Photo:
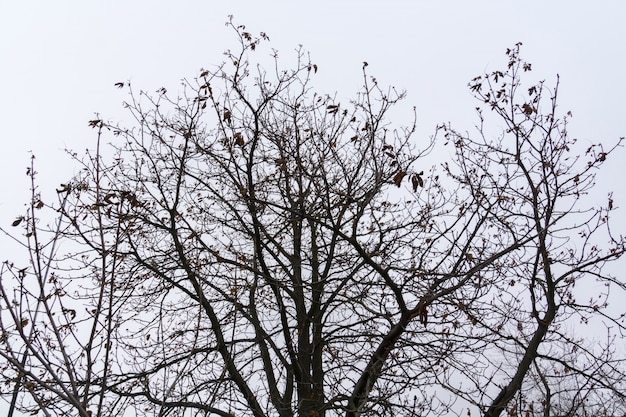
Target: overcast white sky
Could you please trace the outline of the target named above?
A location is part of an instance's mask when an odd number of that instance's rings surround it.
[[[368,60],[370,72],[384,85],[389,84],[409,91],[406,109],[417,106],[419,128],[416,140],[428,137],[439,122],[452,121],[460,129],[470,129],[475,120],[474,105],[466,86],[471,77],[504,64],[504,50],[521,40],[524,57],[535,65],[537,77],[552,80],[557,72],[562,76],[561,109],[574,112],[570,133],[584,140],[612,141],[626,134],[626,80],[626,3],[622,1],[340,1],[153,1],[18,1],[0,0],[0,173],[5,180],[0,183],[0,220],[5,225],[16,217],[27,194],[27,179],[24,174],[31,150],[36,156],[40,178],[52,187],[65,180],[75,169],[62,150],[67,147],[79,151],[94,144],[95,134],[86,124],[98,112],[108,120],[129,120],[120,104],[126,95],[112,84],[131,79],[135,88],[153,91],[164,85],[170,92],[178,87],[180,78],[197,76],[198,69],[222,62],[222,50],[234,45],[232,33],[223,25],[230,13],[253,33],[266,31],[284,59],[293,58],[293,49],[302,43],[319,67],[318,86],[326,92],[339,91],[339,97],[350,97],[360,84],[362,61]],[[611,164],[620,177],[625,173],[622,164]],[[615,183],[616,192],[626,190],[623,185]]]
[[[201,68],[222,62],[222,50],[234,45],[233,33],[223,25],[230,14],[253,33],[265,31],[286,61],[294,57],[293,50],[301,43],[311,54],[312,60],[319,65],[318,84],[323,92],[339,91],[339,97],[350,97],[360,84],[362,61],[368,61],[370,71],[381,83],[408,90],[406,109],[417,108],[418,122],[417,140],[428,138],[438,123],[451,120],[459,129],[470,129],[476,119],[467,82],[476,75],[503,66],[505,49],[521,40],[523,56],[534,65],[536,77],[552,80],[557,72],[561,75],[561,110],[574,112],[569,131],[581,140],[611,143],[626,133],[626,3],[622,0],[606,1],[504,1],[461,0],[455,1],[327,0],[305,1],[158,1],[152,0],[114,1],[0,1],[0,172],[0,222],[5,228],[20,213],[29,193],[25,168],[29,163],[29,150],[36,154],[40,181],[49,193],[76,170],[62,149],[71,148],[80,151],[95,144],[95,134],[86,124],[98,111],[106,120],[130,121],[121,105],[125,92],[114,87],[114,82],[132,80],[134,88],[153,91],[163,86],[175,92],[182,77],[193,78]],[[624,149],[610,163],[608,173],[601,177],[602,185],[611,184],[622,207],[626,207]],[[0,248],[4,261],[6,248]]]

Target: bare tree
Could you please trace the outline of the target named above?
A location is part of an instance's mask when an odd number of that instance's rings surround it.
[[[94,358],[73,365],[76,382],[60,378],[54,383],[100,401],[98,410],[133,415],[240,415],[263,416],[459,415],[471,409],[488,417],[517,412],[545,416],[607,410],[604,399],[612,396],[612,412],[626,412],[623,356],[616,350],[573,335],[572,329],[580,320],[606,323],[609,336],[622,342],[623,316],[597,297],[583,303],[575,291],[589,282],[603,284],[600,296],[624,289],[624,282],[605,273],[605,265],[624,254],[624,237],[612,235],[608,218],[614,208],[611,200],[596,208],[584,208],[596,171],[612,150],[594,144],[581,156],[566,131],[567,119],[557,116],[556,91],[538,84],[523,88],[520,77],[531,68],[519,56],[519,45],[507,52],[507,68],[472,80],[470,87],[483,107],[476,135],[464,134],[444,124],[437,135],[455,151],[452,160],[425,170],[426,155],[434,143],[428,140],[418,151],[412,137],[413,127],[392,127],[387,113],[404,94],[382,89],[363,67],[364,87],[350,103],[312,92],[311,79],[318,69],[301,50],[294,70],[281,70],[277,56],[272,71],[254,64],[251,57],[268,39],[235,26],[242,49],[227,53],[225,63],[183,84],[183,92],[173,99],[164,88],[155,96],[131,90],[127,106],[136,123],[129,129],[97,119],[90,122],[102,134],[112,134],[113,157],[104,158],[98,153],[82,160],[82,173],[59,192],[66,200],[59,208],[64,225],[57,234],[75,245],[83,259],[77,270],[99,274],[98,284],[83,291],[100,310],[86,318],[94,325],[86,353],[100,347],[98,370],[88,369]],[[6,369],[16,371],[15,392],[33,393],[20,379],[30,367],[14,359]],[[46,350],[21,336],[24,358]],[[506,127],[492,136],[482,124],[493,117]],[[3,319],[3,339],[20,337]],[[30,379],[38,391],[49,392],[44,380]],[[2,311],[17,311],[7,296]],[[43,325],[42,334],[57,334]],[[16,345],[4,342],[3,353]]]
[[[519,44],[506,52],[509,59],[506,69],[475,78],[469,88],[504,128],[500,134],[488,135],[484,112],[478,107],[480,122],[475,137],[458,132],[447,126],[442,127],[445,136],[456,149],[456,168],[445,169],[458,183],[463,195],[459,202],[459,217],[484,223],[475,235],[453,239],[461,249],[455,258],[469,257],[473,265],[487,253],[489,259],[503,247],[513,250],[490,267],[476,272],[476,291],[454,293],[460,311],[470,319],[472,326],[466,329],[466,339],[485,347],[464,355],[455,370],[469,370],[462,382],[471,381],[475,388],[469,391],[449,377],[445,382],[453,391],[479,406],[486,416],[497,416],[520,394],[525,412],[540,409],[539,415],[578,415],[580,397],[593,398],[598,407],[609,404],[624,412],[625,396],[623,357],[616,355],[615,341],[624,334],[624,313],[609,309],[608,299],[611,291],[624,291],[624,282],[605,273],[605,264],[623,255],[624,237],[611,234],[608,217],[614,208],[611,194],[596,208],[585,206],[584,199],[593,188],[595,172],[614,148],[605,149],[600,145],[589,145],[582,156],[574,152],[580,146],[567,135],[569,112],[561,119],[557,113],[558,84],[550,91],[543,82],[523,87],[520,77],[522,73],[531,71],[531,65],[519,58]],[[606,342],[577,337],[572,329],[591,320],[606,325]],[[560,409],[571,407],[569,414],[551,411],[552,407]],[[599,408],[593,407],[591,414],[598,415]],[[462,220],[463,227],[472,222]],[[566,399],[572,392],[576,398]],[[559,390],[571,384],[573,388]]]
[[[41,224],[42,218],[38,213],[52,207],[45,204],[35,181],[36,174],[33,156],[27,172],[31,182],[31,198],[26,213],[13,221],[12,226],[21,226],[24,231],[23,238],[16,238],[4,229],[0,229],[26,251],[26,259],[4,262],[0,268],[0,357],[4,360],[0,369],[3,379],[1,395],[10,398],[9,417],[17,410],[31,414],[42,413],[47,416],[72,414],[84,417],[109,415],[106,386],[112,344],[111,340],[114,304],[123,298],[113,299],[111,290],[115,279],[116,248],[117,238],[110,245],[104,240],[120,231],[102,231],[102,213],[100,207],[92,207],[92,219],[83,218],[83,226],[93,221],[92,238],[76,251],[62,252],[59,247],[70,242],[65,238],[73,226],[64,215],[69,195],[69,185],[62,185],[57,191],[60,199],[53,209],[62,214],[54,216],[52,225]],[[94,157],[92,174],[97,183],[100,168]]]

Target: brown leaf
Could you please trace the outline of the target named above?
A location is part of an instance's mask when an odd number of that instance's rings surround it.
[[[244,145],[244,141],[243,136],[240,132],[237,132],[234,134],[235,142],[238,146],[242,146]]]
[[[417,175],[413,175],[411,178],[412,182],[413,191],[416,192],[418,187],[420,186],[420,179]]]
[[[414,192],[416,192],[418,187],[424,187],[424,182],[422,178],[423,172],[422,170],[421,172],[413,174],[411,177],[413,189]]]
[[[526,103],[522,105],[522,108],[527,117],[528,116],[532,115],[533,112],[536,112],[536,110],[533,106]]]
[[[399,170],[393,178],[393,181],[396,186],[399,187],[401,186],[402,179],[407,175],[407,172],[405,171]]]
[[[22,222],[23,218],[21,215],[20,217],[16,218],[17,219],[12,222],[12,226],[15,227],[17,226]]]
[[[72,320],[76,318],[77,313],[76,310],[68,308],[64,308],[61,310],[65,313],[63,314],[68,314],[70,315]]]

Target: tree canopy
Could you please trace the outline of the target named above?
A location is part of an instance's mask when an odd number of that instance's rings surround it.
[[[120,82],[129,92],[128,109],[133,121],[126,126],[98,118],[89,122],[97,132],[97,144],[84,155],[72,154],[81,172],[57,189],[58,203],[42,202],[33,165],[27,172],[33,182],[29,209],[13,222],[25,232],[14,240],[25,248],[30,260],[3,263],[0,305],[2,394],[14,409],[45,415],[213,416],[353,416],[526,415],[626,415],[626,382],[623,345],[624,313],[609,301],[626,289],[624,280],[612,275],[608,264],[624,255],[624,237],[609,227],[614,201],[591,198],[595,173],[619,144],[581,146],[566,130],[571,113],[560,114],[557,105],[558,84],[525,83],[532,66],[520,57],[520,43],[507,51],[504,67],[472,79],[468,87],[477,100],[477,130],[467,133],[443,123],[428,140],[413,137],[415,125],[397,126],[389,119],[389,110],[402,103],[404,93],[380,86],[363,65],[363,87],[350,101],[314,92],[311,81],[319,69],[301,49],[294,69],[282,69],[277,55],[274,66],[263,67],[254,60],[270,39],[233,25],[241,46],[214,69],[203,69],[174,96],[163,88],[152,95]],[[449,158],[433,166],[428,157],[435,146]],[[603,326],[604,339],[586,336],[587,325]],[[51,227],[41,220],[46,208],[59,214]]]

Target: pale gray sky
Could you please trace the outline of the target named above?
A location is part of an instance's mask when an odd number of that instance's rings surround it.
[[[112,84],[131,79],[135,88],[153,91],[162,86],[175,91],[181,78],[196,76],[200,68],[221,62],[223,49],[234,45],[234,35],[224,25],[229,13],[252,32],[266,31],[288,64],[298,44],[303,44],[319,67],[318,84],[324,92],[339,91],[339,97],[350,97],[361,82],[361,61],[368,60],[370,72],[384,85],[390,84],[408,91],[407,111],[415,104],[418,115],[418,140],[432,134],[435,124],[450,120],[460,128],[470,129],[475,120],[474,104],[466,87],[471,77],[504,64],[504,50],[519,41],[524,42],[523,55],[534,64],[536,77],[553,80],[556,73],[561,73],[561,109],[573,111],[572,134],[583,139],[611,141],[626,134],[626,82],[623,77],[626,60],[626,4],[622,1],[390,1],[239,1],[235,2],[183,1],[0,1],[0,169],[4,180],[0,185],[0,221],[11,222],[26,196],[27,179],[24,174],[31,150],[36,154],[40,179],[50,180],[50,188],[63,181],[74,169],[62,150],[66,147],[79,151],[94,144],[95,134],[86,124],[98,111],[105,119],[129,120],[120,105],[126,94]],[[619,163],[620,177],[624,170]]]

